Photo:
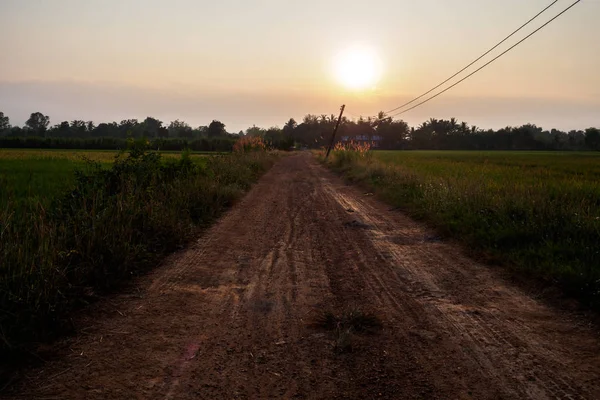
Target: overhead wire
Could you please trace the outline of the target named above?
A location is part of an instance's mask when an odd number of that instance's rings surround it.
[[[534,35],[582,1],[583,0],[577,0],[568,7],[525,37],[491,60],[455,83],[440,92],[413,106],[405,110],[386,116],[388,118],[401,115],[418,107],[430,101],[453,88],[494,62],[504,55],[509,52]]]
[[[557,3],[560,0],[554,0],[554,1],[525,23],[511,33],[499,42],[476,59],[454,74],[439,84],[432,88],[426,92],[404,104],[385,112],[385,114],[391,113],[407,106],[422,98],[437,89],[451,80],[472,66],[486,56],[528,25]]]

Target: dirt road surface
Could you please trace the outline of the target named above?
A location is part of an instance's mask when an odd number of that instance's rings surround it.
[[[363,192],[344,183],[313,160],[309,153],[285,157],[231,210],[189,248],[174,255],[148,276],[141,278],[133,290],[96,304],[80,322],[81,334],[66,341],[62,356],[29,373],[13,398],[42,399],[408,399],[600,399],[600,342],[597,332],[578,315],[553,309],[508,282],[497,269],[479,264],[465,256],[458,246],[440,240],[434,233]],[[326,310],[339,315],[354,308],[376,314],[383,325],[378,332],[352,335],[350,351],[336,351],[337,333],[314,326],[315,319]]]

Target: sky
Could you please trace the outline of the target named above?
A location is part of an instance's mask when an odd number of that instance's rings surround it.
[[[12,125],[22,125],[31,113],[38,110],[51,117],[51,124],[77,119],[106,122],[151,116],[167,122],[180,118],[193,126],[208,125],[214,118],[223,121],[231,133],[253,126],[282,126],[291,116],[300,121],[305,114],[336,114],[344,103],[349,117],[373,114],[393,108],[425,92],[469,63],[545,7],[552,0],[305,0],[301,1],[261,0],[0,0],[0,110],[10,117]],[[532,123],[548,128],[581,129],[600,124],[600,0],[585,0],[508,54],[444,95],[400,117],[415,126],[427,119],[455,117],[486,129]],[[339,83],[333,67],[336,54],[357,44],[376,52],[382,67],[381,80],[364,90],[350,90]],[[574,0],[561,0],[520,36],[524,35],[571,4]]]

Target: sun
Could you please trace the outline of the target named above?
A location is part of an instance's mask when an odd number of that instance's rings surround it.
[[[377,53],[373,48],[363,45],[356,45],[345,49],[339,52],[334,60],[334,73],[337,80],[348,89],[355,90],[364,90],[372,87],[378,82],[381,77],[382,70],[381,61]]]

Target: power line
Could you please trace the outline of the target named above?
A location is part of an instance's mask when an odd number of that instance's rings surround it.
[[[472,62],[459,71],[428,91],[406,103],[393,109],[386,112],[388,114],[403,108],[408,105],[413,103],[418,100],[437,89],[457,76],[479,61],[524,28],[536,19],[546,11],[558,2],[560,0],[554,0],[553,2],[513,32]]]
[[[461,83],[481,70],[491,64],[504,55],[525,41],[548,25],[568,11],[577,4],[583,0],[577,0],[572,4],[554,17],[538,28],[521,40],[494,58],[479,68],[447,88],[438,93],[415,105],[403,111],[387,116],[388,117],[393,117],[401,115],[418,107],[430,101],[451,89]]]

